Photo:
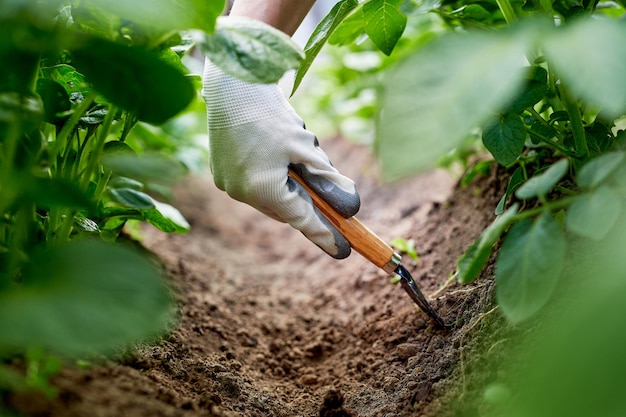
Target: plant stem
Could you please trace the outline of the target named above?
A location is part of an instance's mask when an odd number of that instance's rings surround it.
[[[565,106],[570,118],[577,155],[579,157],[589,158],[589,151],[581,115],[580,110],[576,101],[565,87],[561,84],[559,87],[559,91],[564,102]]]
[[[68,139],[74,130],[80,119],[90,107],[97,95],[97,92],[93,91],[77,105],[67,122],[64,124],[62,129],[56,137],[50,156],[52,160],[55,160],[58,153],[62,145],[67,143]]]
[[[542,206],[527,210],[519,213],[512,217],[510,223],[519,222],[519,221],[533,217],[545,211],[553,211],[564,208],[568,206],[575,200],[579,197],[577,196],[573,196],[569,197],[565,197],[561,199],[552,201],[546,201]]]
[[[92,176],[96,169],[100,160],[101,154],[117,109],[114,105],[109,105],[106,116],[104,119],[102,124],[99,128],[100,130],[93,150],[87,162],[87,165],[85,169],[81,174],[80,183],[81,187],[86,190],[88,186]]]
[[[512,25],[517,19],[515,12],[509,0],[496,0],[496,2],[505,19],[508,25]]]

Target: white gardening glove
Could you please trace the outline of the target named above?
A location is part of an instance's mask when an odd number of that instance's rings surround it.
[[[319,146],[316,136],[305,129],[304,123],[287,101],[277,84],[251,84],[228,76],[206,59],[203,86],[203,96],[206,101],[209,133],[211,168],[216,185],[235,199],[246,203],[272,218],[291,225],[330,255],[339,259],[347,257],[350,253],[350,245],[340,233],[318,212],[309,196],[297,182],[288,177],[289,167],[297,172],[306,183],[343,216],[348,217],[355,215],[361,204],[354,182],[337,171]]]

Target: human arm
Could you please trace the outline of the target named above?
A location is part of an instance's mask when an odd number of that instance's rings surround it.
[[[315,0],[236,0],[230,12],[230,16],[235,16],[246,17],[261,21],[274,27],[282,31],[291,36],[300,25],[307,14],[315,2]]]

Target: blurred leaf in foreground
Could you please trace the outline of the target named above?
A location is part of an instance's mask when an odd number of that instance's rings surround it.
[[[382,110],[379,116],[377,135],[377,152],[382,162],[384,176],[389,180],[395,180],[432,166],[434,161],[461,143],[472,129],[482,124],[497,109],[509,101],[521,84],[523,72],[522,62],[528,41],[524,36],[525,31],[510,33],[483,33],[471,32],[461,36],[452,34],[436,40],[401,62],[386,77],[382,94]]]
[[[93,353],[108,353],[118,347],[161,333],[172,318],[171,299],[160,272],[155,263],[129,247],[89,240],[75,242],[31,254],[29,263],[23,273],[22,282],[0,293],[0,346],[4,349],[24,349],[34,346],[45,348],[58,353],[82,355]]]

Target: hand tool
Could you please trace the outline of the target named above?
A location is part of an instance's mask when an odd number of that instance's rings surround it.
[[[393,248],[374,233],[355,217],[345,218],[335,210],[305,183],[297,173],[290,169],[289,176],[303,187],[311,197],[314,204],[326,219],[344,236],[351,246],[355,250],[371,262],[389,274],[394,273],[398,275],[402,286],[411,298],[435,323],[438,327],[443,328],[447,327],[443,320],[429,304],[409,272],[402,264],[401,255],[395,252]]]

